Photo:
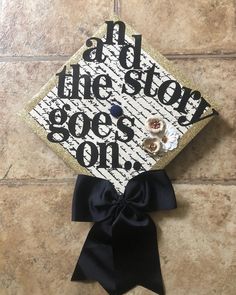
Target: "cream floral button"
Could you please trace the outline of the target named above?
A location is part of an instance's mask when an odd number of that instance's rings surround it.
[[[147,119],[145,123],[145,129],[149,132],[150,136],[144,139],[142,143],[142,148],[151,155],[156,156],[156,155],[161,156],[165,153],[174,149],[178,146],[179,135],[175,127],[173,126],[168,122],[167,122],[162,118],[158,116],[152,116]]]
[[[152,155],[156,155],[160,152],[161,148],[161,142],[159,138],[147,137],[149,138],[144,139],[143,143],[142,144],[142,148],[150,154]]]
[[[150,132],[150,133],[154,135],[164,131],[165,127],[165,123],[163,119],[158,116],[152,116],[146,120],[145,125],[146,130]]]

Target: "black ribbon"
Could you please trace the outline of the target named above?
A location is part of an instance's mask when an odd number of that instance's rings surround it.
[[[156,210],[167,210],[176,208],[176,201],[174,191],[171,182],[166,174],[164,170],[152,170],[140,174],[129,181],[126,187],[123,195],[119,195],[112,184],[107,180],[95,177],[82,175],[78,176],[73,197],[72,212],[72,221],[82,221],[95,222],[88,235],[84,245],[72,277],[71,281],[79,281],[94,280],[99,282],[110,295],[121,295],[137,285],[140,285],[162,295],[164,294],[164,289],[162,279],[157,243],[157,236],[155,224],[147,213]]]

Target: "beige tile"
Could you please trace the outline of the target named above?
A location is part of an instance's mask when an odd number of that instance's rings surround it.
[[[69,55],[75,52],[87,38],[91,36],[105,20],[107,20],[112,12],[113,0],[91,1],[78,1],[54,0],[50,1],[28,0],[27,4],[22,0],[12,1],[3,1],[0,7],[1,18],[0,39],[0,55]],[[235,52],[235,18],[234,14],[235,6],[234,0],[201,0],[190,5],[187,0],[175,1],[150,1],[146,0],[140,1],[131,0],[122,2],[121,15],[124,21],[132,24],[136,30],[141,32],[150,44],[164,53],[184,53]]]
[[[9,295],[15,294],[24,295],[36,294],[37,295],[59,294],[63,295],[67,294],[78,295],[91,294],[93,289],[99,295],[99,287],[91,285],[84,289],[85,293],[76,283],[71,283],[70,279],[82,246],[86,237],[89,228],[89,224],[81,223],[82,224],[71,223],[71,197],[73,185],[63,185],[55,184],[51,186],[44,186],[8,187],[4,186],[0,187],[1,203],[1,207],[4,213],[1,219],[1,252],[0,277],[0,294]]]
[[[73,190],[73,184],[64,184],[13,186],[0,186],[1,203],[2,213],[0,227],[1,238],[0,251],[0,294],[9,295],[27,295],[34,294],[38,295],[70,294],[75,295],[106,294],[98,284],[87,284],[70,282],[70,278],[90,226],[90,223],[71,223],[71,198]],[[178,209],[168,212],[157,212],[152,215],[158,227],[159,246],[162,268],[166,289],[166,295],[209,295],[217,294],[232,295],[236,287],[235,256],[234,257],[236,223],[234,211],[236,206],[235,197],[236,188],[232,186],[210,185],[199,186],[195,185],[175,185],[178,202]],[[138,286],[127,294],[134,295],[154,294]]]
[[[236,179],[236,162],[235,158],[236,154],[236,142],[235,123],[236,97],[234,88],[236,75],[235,70],[236,60],[198,59],[195,60],[180,60],[175,62],[179,69],[206,93],[216,100],[219,108],[219,116],[214,119],[172,162],[168,167],[167,170],[172,178],[181,180],[186,179],[194,180],[195,179],[201,179],[205,180],[210,179]]]
[[[121,13],[123,20],[133,25],[134,28],[144,36],[151,45],[163,53],[184,53],[235,52],[236,39],[235,36],[235,0],[202,0],[191,2],[187,0],[174,1],[170,0],[166,1],[155,1],[145,0],[141,1],[133,0],[128,1],[122,1]]]
[[[230,295],[234,293],[223,292],[228,281],[232,284],[228,290],[235,290],[236,286],[236,272],[233,268],[236,256],[235,250],[236,220],[234,212],[236,204],[234,196],[236,190],[234,186],[206,185],[175,185],[178,204],[178,208],[170,212],[155,213],[154,218],[159,227],[158,233],[162,267],[166,288],[166,295],[208,295],[219,294]]]
[[[98,28],[108,17],[112,10],[112,0],[89,0],[85,1],[81,0],[53,0],[49,1],[41,0],[28,0],[27,2],[22,0],[11,0],[9,1],[2,1],[0,8],[0,18],[1,22],[0,31],[0,55],[56,55],[73,54],[77,49],[81,47],[82,43],[95,32]]]
[[[2,74],[0,78],[1,83],[0,100],[1,109],[0,110],[1,123],[0,130],[0,163],[0,178],[45,178],[49,177],[56,178],[72,177],[75,173],[39,139],[25,123],[21,120],[17,114],[23,107],[26,102],[33,97],[52,75],[54,75],[62,64],[62,62],[16,62],[14,63],[0,63],[0,70]]]
[[[0,96],[1,109],[0,110],[1,121],[0,132],[0,143],[1,148],[0,153],[0,178],[67,178],[72,177],[75,173],[38,138],[32,131],[16,114],[23,106],[58,69],[63,62],[10,62],[8,63],[0,63],[0,69],[1,73],[0,82],[1,87]],[[169,166],[167,170],[172,178],[181,180],[192,179],[235,179],[235,156],[236,152],[235,147],[235,90],[233,86],[235,79],[235,60],[201,59],[194,60],[181,60],[175,62],[180,69],[192,80],[213,97],[221,107],[220,116],[215,119],[193,140]]]

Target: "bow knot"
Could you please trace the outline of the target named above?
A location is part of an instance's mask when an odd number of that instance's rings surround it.
[[[129,205],[129,201],[123,196],[125,195],[120,195],[118,198],[118,199],[113,200],[112,203],[117,211],[118,211],[118,214]]]
[[[155,225],[147,213],[156,210],[166,210],[176,208],[176,202],[173,188],[169,179],[163,170],[152,170],[140,174],[129,181],[126,187],[123,195],[119,195],[112,184],[107,180],[89,176],[83,175],[78,176],[77,182],[75,188],[72,207],[72,221],[91,221],[95,222],[89,233],[84,245],[72,277],[72,281],[96,280],[105,288],[110,295],[120,295],[137,285],[141,285],[159,294],[163,295],[164,293],[158,253]]]
[[[125,195],[118,195],[118,197],[113,199],[111,203],[113,214],[111,214],[113,217],[113,223],[114,221],[119,215],[129,204],[129,203],[124,196]]]

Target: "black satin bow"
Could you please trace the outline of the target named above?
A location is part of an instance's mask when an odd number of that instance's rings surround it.
[[[158,253],[156,228],[154,223],[147,213],[156,210],[166,210],[176,208],[176,201],[174,191],[170,181],[164,170],[152,170],[140,174],[129,181],[126,187],[123,195],[119,195],[112,184],[107,180],[89,176],[82,175],[78,176],[73,199],[72,210],[72,221],[90,221],[95,222],[88,235],[75,269],[71,281],[77,281],[94,280],[99,282],[110,295],[121,295],[137,285],[145,287],[159,294],[163,295],[164,291]]]

